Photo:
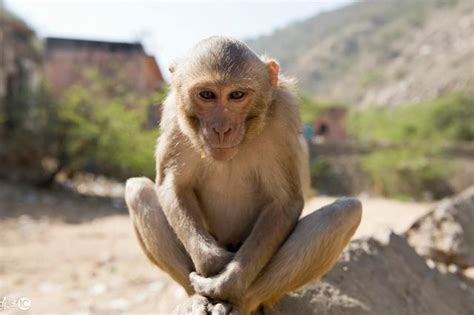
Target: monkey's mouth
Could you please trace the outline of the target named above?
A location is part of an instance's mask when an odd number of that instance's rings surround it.
[[[209,152],[213,159],[219,161],[227,161],[233,158],[236,154],[238,150],[238,145],[233,145],[235,146],[229,146],[209,147]]]
[[[234,145],[209,145],[209,149],[212,150],[226,149],[230,149],[237,148],[238,146],[238,144]]]
[[[236,149],[239,147],[242,142],[242,138],[235,137],[234,139],[229,139],[228,141],[220,142],[216,139],[209,138],[203,137],[204,143],[208,150],[219,150]]]

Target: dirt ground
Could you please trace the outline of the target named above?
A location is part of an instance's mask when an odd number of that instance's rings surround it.
[[[37,314],[122,314],[126,313],[157,314],[169,314],[176,304],[185,298],[185,292],[170,280],[168,276],[151,265],[142,253],[135,238],[122,199],[118,198],[87,197],[63,191],[43,191],[23,186],[17,186],[0,182],[0,304],[0,313],[25,313],[18,309],[17,301],[23,296],[32,301],[28,313]],[[367,236],[389,228],[402,233],[412,222],[430,209],[431,204],[362,197],[364,208],[363,222],[355,237]],[[319,197],[308,201],[305,214],[334,200],[329,197]],[[120,186],[114,193],[120,195]]]

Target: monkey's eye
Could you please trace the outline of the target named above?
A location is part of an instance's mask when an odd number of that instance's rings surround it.
[[[207,100],[211,100],[216,98],[216,96],[214,92],[207,90],[199,92],[199,96],[204,99]]]
[[[245,93],[241,91],[234,91],[229,94],[229,98],[233,100],[238,100],[242,99],[245,95]]]

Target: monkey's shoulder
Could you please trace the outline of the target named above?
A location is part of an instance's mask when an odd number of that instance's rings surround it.
[[[157,176],[156,181],[159,185],[167,175],[172,175],[182,181],[186,181],[189,178],[194,177],[194,171],[197,167],[200,158],[198,152],[192,145],[188,138],[178,130],[174,129],[164,131],[157,141],[155,154],[156,160],[156,168]]]

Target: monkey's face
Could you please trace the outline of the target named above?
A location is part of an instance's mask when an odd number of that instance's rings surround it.
[[[194,121],[196,131],[205,149],[215,160],[224,161],[230,160],[237,152],[246,135],[246,123],[250,112],[254,105],[255,91],[250,87],[231,84],[227,85],[217,84],[198,84],[189,89],[189,99],[192,107],[191,109],[190,119]]]
[[[232,159],[244,143],[259,135],[264,127],[273,93],[277,87],[279,71],[279,65],[273,60],[266,61],[262,60],[243,43],[232,39],[220,37],[212,37],[198,43],[180,63],[173,65],[170,69],[172,76],[172,85],[179,113],[178,120],[181,130],[187,135],[194,145],[202,149],[216,160],[225,161]]]

